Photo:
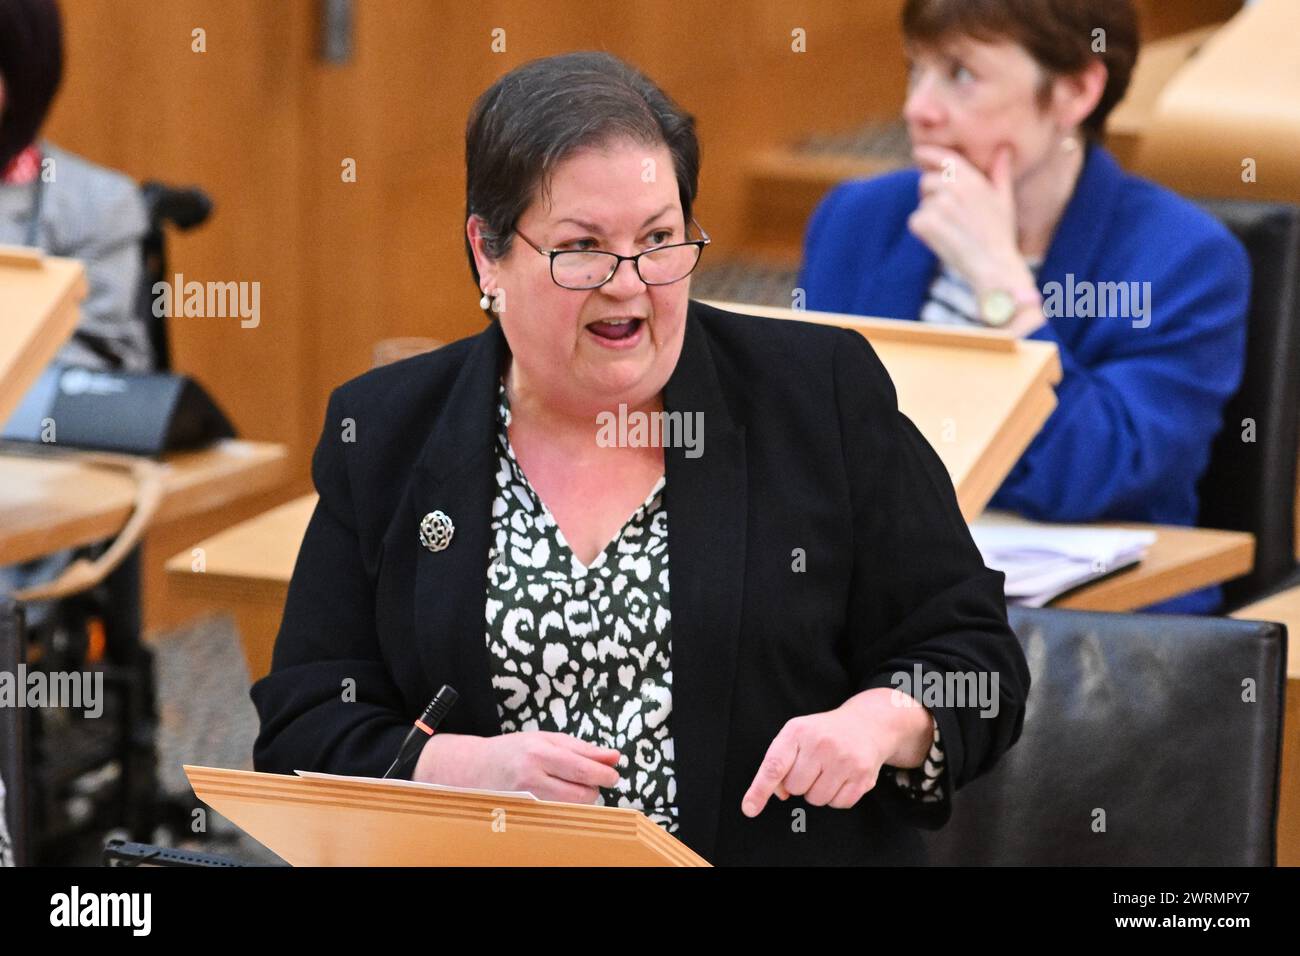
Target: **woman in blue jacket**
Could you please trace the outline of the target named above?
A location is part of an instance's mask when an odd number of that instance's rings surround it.
[[[1124,172],[1099,142],[1107,116],[1126,89],[1138,46],[1135,14],[1129,0],[982,0],[978,3],[908,0],[902,17],[911,72],[904,115],[918,167],[836,187],[816,209],[808,227],[800,283],[808,309],[990,327],[1057,344],[1063,369],[1056,409],[990,503],[1034,519],[1065,522],[1127,520],[1193,526],[1198,514],[1197,484],[1206,466],[1225,403],[1238,389],[1244,360],[1250,269],[1243,247],[1218,221],[1172,192]],[[1212,587],[1149,609],[1204,614],[1218,609],[1220,592]]]

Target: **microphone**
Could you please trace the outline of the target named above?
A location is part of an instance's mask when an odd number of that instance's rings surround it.
[[[398,777],[409,778],[424,746],[457,700],[459,695],[453,688],[444,684],[426,707],[407,735],[393,763],[383,775],[383,779]]]

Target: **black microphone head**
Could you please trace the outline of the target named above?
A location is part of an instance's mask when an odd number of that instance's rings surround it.
[[[446,715],[458,699],[458,693],[448,685],[444,684],[431,702],[422,718],[424,723],[436,727]]]

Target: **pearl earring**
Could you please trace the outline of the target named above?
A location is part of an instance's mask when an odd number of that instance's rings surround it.
[[[485,290],[479,301],[480,309],[485,310],[489,308],[491,300]]]

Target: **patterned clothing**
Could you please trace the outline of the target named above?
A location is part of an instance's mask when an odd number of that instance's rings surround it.
[[[486,602],[486,638],[502,733],[533,731],[565,733],[621,752],[619,785],[600,789],[598,804],[636,808],[672,833],[679,829],[670,719],[672,707],[671,628],[667,515],[662,498],[667,478],[662,476],[615,537],[587,567],[572,552],[560,528],[516,461],[509,439],[510,410],[504,382],[498,388],[496,494],[493,502]],[[943,751],[936,722],[933,746],[921,769],[882,768],[882,775],[910,798],[929,803],[942,800]]]
[[[497,492],[492,511],[492,545],[487,589],[486,632],[502,732],[557,731],[621,751],[618,787],[600,790],[599,804],[637,808],[670,832],[677,831],[676,788],[669,720],[672,704],[671,641],[666,510],[663,506],[664,476],[601,554],[585,568],[570,549],[558,525],[518,465],[508,439],[509,406],[504,384],[499,387]]]
[[[927,323],[982,328],[988,327],[980,318],[979,304],[972,288],[960,274],[942,262],[929,288],[927,299],[920,312],[920,320]],[[1042,259],[1027,259],[1026,263],[1037,278]]]
[[[937,720],[934,726],[933,740],[929,753],[920,768],[892,768],[893,781],[906,795],[923,803],[938,803],[946,797],[940,783],[943,778],[944,764],[944,757]],[[882,768],[887,771],[891,768]]]

